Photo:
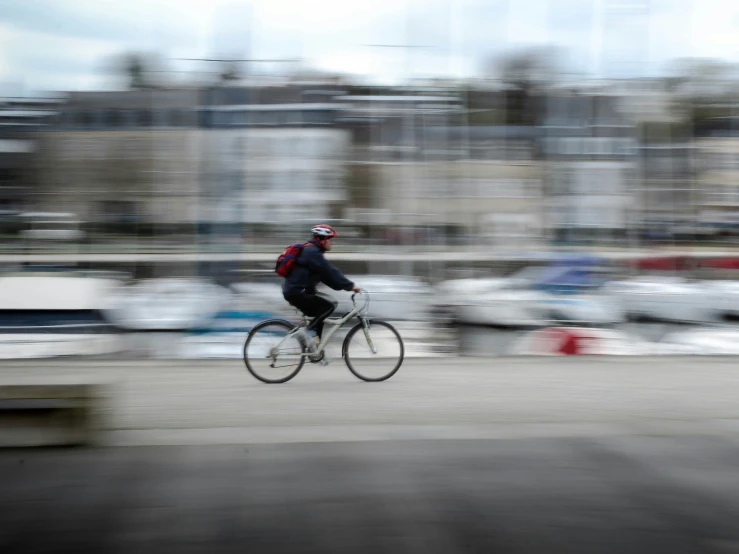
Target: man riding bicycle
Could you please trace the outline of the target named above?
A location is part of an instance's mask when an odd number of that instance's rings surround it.
[[[309,317],[314,318],[306,330],[312,336],[308,343],[310,350],[315,351],[316,344],[312,337],[317,337],[319,343],[322,333],[325,319],[332,314],[338,305],[335,299],[329,295],[317,293],[316,286],[320,281],[334,290],[340,290],[360,292],[360,288],[347,278],[324,257],[324,252],[330,251],[333,246],[333,241],[338,235],[330,225],[322,224],[314,226],[311,230],[312,236],[310,241],[306,243],[298,258],[294,268],[286,278],[283,287],[283,295],[286,301]]]

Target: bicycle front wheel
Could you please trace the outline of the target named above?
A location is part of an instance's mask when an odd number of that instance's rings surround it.
[[[349,331],[345,339],[343,347],[344,359],[350,371],[357,377],[365,381],[376,382],[387,380],[397,372],[404,359],[404,345],[402,339],[396,329],[387,322],[378,320],[370,320],[367,331],[361,321]]]
[[[288,337],[289,333],[295,328],[289,322],[281,320],[269,320],[258,324],[250,331],[244,345],[243,357],[247,370],[257,379],[266,383],[284,383],[293,378],[300,370],[305,362],[303,354],[305,348],[296,336]]]

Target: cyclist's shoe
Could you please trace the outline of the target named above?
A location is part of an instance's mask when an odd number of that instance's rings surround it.
[[[302,346],[306,347],[309,352],[316,355],[318,349],[317,347],[320,339],[310,331],[304,328],[298,333],[298,338]]]
[[[316,355],[307,356],[311,363],[315,363],[320,364],[324,366],[328,365],[330,361],[328,357],[325,355],[325,351],[323,351]]]
[[[296,334],[296,337],[302,342],[303,342],[308,338],[309,334],[308,329],[304,327],[300,327],[302,328],[299,328]]]

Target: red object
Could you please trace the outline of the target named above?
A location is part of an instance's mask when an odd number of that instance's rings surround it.
[[[595,354],[599,353],[597,348],[599,339],[593,332],[587,329],[566,327],[553,327],[533,332],[544,340],[542,342],[537,341],[543,353],[566,355],[576,355]]]
[[[289,246],[279,255],[276,261],[275,272],[282,277],[288,277],[297,263],[297,260],[304,247],[312,243],[308,242],[308,243],[302,244],[297,243]]]
[[[314,234],[319,236],[323,239],[334,238],[338,237],[338,234],[333,227],[327,224],[318,224],[313,227],[311,231]]]
[[[581,339],[582,337],[563,329],[559,331],[562,338],[558,352],[565,355],[576,355],[580,353],[581,349]]]
[[[708,258],[700,260],[700,265],[704,267],[720,269],[739,269],[739,257],[731,257],[727,258]]]
[[[578,355],[581,351],[581,336],[572,329],[568,328],[555,327],[547,330],[547,341],[553,348],[553,353],[568,355]]]
[[[638,269],[649,270],[654,270],[677,271],[691,269],[695,264],[695,260],[687,256],[664,256],[660,257],[640,258],[630,260],[626,263]]]

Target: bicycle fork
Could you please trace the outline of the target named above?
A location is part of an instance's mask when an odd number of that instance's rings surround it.
[[[373,354],[377,354],[377,350],[374,345],[371,339],[369,331],[370,329],[370,323],[369,319],[365,317],[360,317],[363,327],[363,331],[368,344]]]

